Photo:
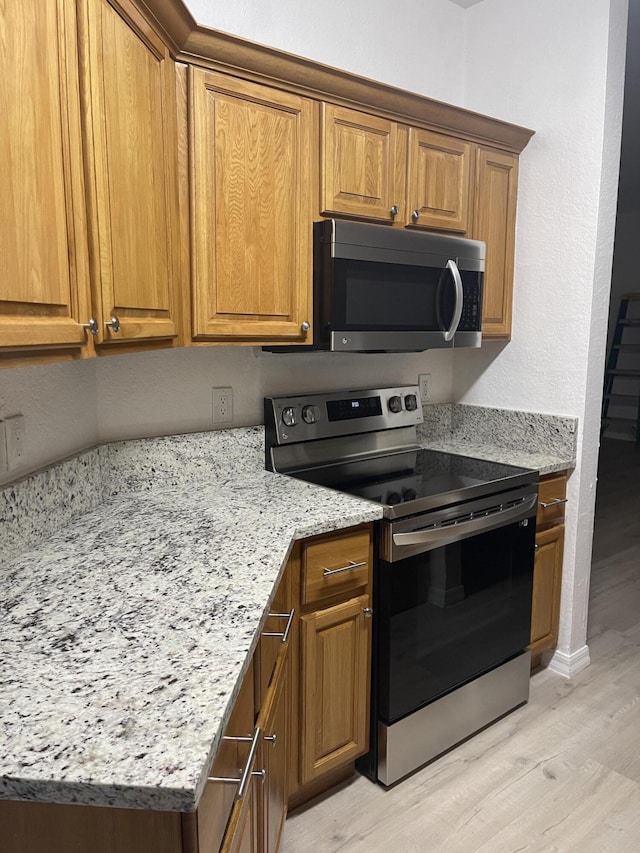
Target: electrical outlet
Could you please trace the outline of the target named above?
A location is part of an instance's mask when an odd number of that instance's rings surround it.
[[[12,471],[26,464],[26,442],[25,419],[23,415],[19,414],[14,416],[9,417],[4,420],[5,434],[6,458],[7,470]]]
[[[419,374],[418,380],[419,388],[422,402],[424,403],[429,401],[430,395],[430,389],[431,377],[430,373]]]
[[[232,421],[233,417],[233,392],[231,387],[224,388],[212,388],[212,419],[214,423],[227,423]]]

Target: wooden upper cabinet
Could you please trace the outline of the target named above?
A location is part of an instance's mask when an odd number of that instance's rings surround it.
[[[395,178],[397,126],[395,122],[358,111],[323,103],[321,109],[321,213],[350,215],[387,222],[392,222],[403,204],[399,196]]]
[[[95,314],[98,321],[97,343],[113,343],[138,339],[169,338],[177,335],[177,249],[175,237],[177,215],[175,87],[174,66],[166,47],[131,0],[79,0],[80,51],[86,163],[86,186],[89,214],[90,252]],[[119,321],[119,331],[111,323],[113,316]]]
[[[428,229],[436,229],[465,234],[469,230],[471,207],[470,203],[472,158],[472,144],[441,134],[410,127],[408,147],[407,204],[405,218],[406,225]]]
[[[89,321],[89,307],[82,288],[87,288],[86,240],[84,218],[76,52],[75,7],[73,0],[16,0],[0,4],[0,77],[0,121],[2,144],[0,169],[0,349],[27,346],[81,347],[87,339],[82,323]]]
[[[515,229],[518,165],[518,159],[515,155],[480,147],[476,152],[475,199],[474,223],[472,233],[473,238],[486,241],[487,249],[484,283],[483,322],[482,326],[483,336],[509,340],[511,333],[512,299],[515,239]]]
[[[311,321],[312,257],[312,234],[311,187],[313,115],[310,99],[206,70],[190,69],[190,99],[192,232],[193,333],[195,339],[267,341],[285,338],[297,343],[311,341],[300,326]]]

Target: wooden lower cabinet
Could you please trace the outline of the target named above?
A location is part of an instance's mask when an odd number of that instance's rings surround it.
[[[238,798],[238,785],[209,779],[195,812],[181,813],[0,800],[0,853],[228,853],[278,853],[288,807],[325,790],[353,772],[353,760],[368,748],[371,635],[370,602],[372,551],[370,526],[365,525],[296,542],[275,597],[257,648],[245,676],[209,776],[240,779],[251,748],[246,738],[261,730],[245,796]],[[317,583],[317,568],[329,562],[329,572],[346,565],[350,566],[326,586]],[[301,605],[301,587],[306,585],[308,605]],[[291,621],[284,617],[294,609]]]
[[[530,641],[529,649],[532,657],[532,669],[540,665],[543,653],[553,649],[557,645],[560,608],[564,538],[564,517],[565,513],[567,477],[564,472],[541,478],[539,486],[538,507],[536,519],[536,534]]]
[[[307,783],[347,762],[352,761],[366,751],[368,740],[371,629],[369,614],[369,595],[363,595],[320,611],[301,617],[301,650],[302,656],[301,683],[301,782]]]
[[[563,550],[564,544],[564,524],[536,533],[536,551],[535,555],[530,649],[533,657],[543,650],[556,646],[558,635]]]

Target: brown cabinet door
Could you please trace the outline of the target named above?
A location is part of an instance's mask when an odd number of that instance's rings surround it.
[[[288,747],[290,740],[290,664],[289,647],[287,643],[281,649],[273,679],[258,725],[263,729],[264,741],[262,753],[265,778],[263,789],[262,811],[263,853],[274,853],[278,850],[287,811],[288,787]]]
[[[79,0],[79,13],[81,72],[83,103],[92,278],[99,331],[96,342],[113,344],[137,339],[170,338],[177,335],[176,263],[177,191],[176,176],[177,154],[175,130],[175,69],[166,47],[130,0]],[[109,324],[114,316],[119,322],[119,330]]]
[[[476,156],[476,184],[473,238],[486,241],[487,249],[484,282],[483,318],[482,328],[484,338],[509,339],[511,334],[512,301],[518,164],[517,156],[480,147]]]
[[[560,605],[561,581],[564,538],[564,525],[559,525],[536,534],[536,551],[534,569],[530,649],[533,655],[545,649],[555,647],[557,640]]]
[[[354,110],[323,103],[321,107],[321,214],[342,214],[386,222],[392,222],[399,212],[401,204],[395,185],[395,167],[397,124],[391,121]]]
[[[75,6],[73,0],[16,0],[0,4],[0,27],[2,46],[0,53],[0,123],[2,143],[0,171],[0,348],[31,346],[81,347],[87,340],[82,324],[89,321],[88,280],[77,72]]]
[[[302,668],[301,673],[301,781],[305,783],[354,759],[366,751],[368,744],[369,693],[369,673],[371,638],[370,629],[371,620],[365,617],[365,609],[369,607],[369,596],[362,595],[347,602],[301,617]]]
[[[472,147],[470,143],[428,131],[409,128],[408,155],[407,204],[405,218],[407,225],[424,228],[466,233],[470,223],[470,203],[472,159]]]
[[[257,853],[261,852],[261,834],[259,824],[259,815],[260,809],[259,800],[261,793],[261,783],[258,777],[253,777],[242,800],[237,800],[232,813],[228,829],[219,853]]]
[[[191,186],[193,219],[193,330],[194,338],[255,341],[288,339],[295,343],[311,342],[301,325],[311,321],[312,247],[311,179],[313,114],[310,99],[209,71],[190,69]]]

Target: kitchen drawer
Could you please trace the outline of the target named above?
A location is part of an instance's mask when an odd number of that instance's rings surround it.
[[[366,587],[369,581],[370,557],[370,539],[369,528],[345,532],[314,540],[302,546],[302,579],[301,600],[304,605],[347,592],[350,594],[355,590]]]
[[[197,823],[198,853],[219,853],[238,790],[235,784],[208,781],[197,808]],[[253,663],[245,676],[224,734],[228,736],[252,736],[254,729],[254,676]],[[249,744],[230,740],[223,739],[210,769],[210,776],[229,778],[240,778],[248,756]]]
[[[566,475],[561,475],[542,479],[539,484],[538,506],[536,523],[537,529],[563,523],[565,514],[566,494]]]

